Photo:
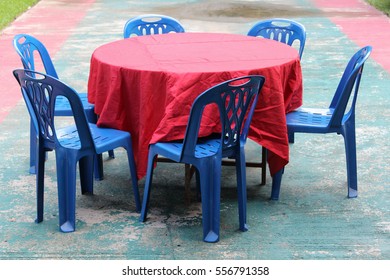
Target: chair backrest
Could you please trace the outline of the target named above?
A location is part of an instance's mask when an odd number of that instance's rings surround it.
[[[263,37],[269,39],[271,39],[293,46],[294,42],[297,41],[299,42],[299,54],[301,59],[302,57],[306,39],[306,32],[305,27],[301,24],[295,21],[287,19],[279,18],[275,18],[273,19],[265,20],[257,22],[249,31],[247,35],[257,37]]]
[[[56,133],[54,114],[55,101],[57,97],[62,96],[69,100],[78,132],[80,141],[80,147],[74,147],[84,150],[95,150],[93,139],[88,125],[86,116],[79,96],[74,90],[57,79],[45,74],[39,72],[22,69],[16,69],[13,73],[21,88],[22,94],[34,125],[38,133],[40,141],[46,148],[55,149],[59,144]]]
[[[330,123],[330,127],[340,127],[342,123],[347,121],[355,116],[355,107],[360,84],[361,77],[363,70],[364,64],[370,55],[372,51],[372,46],[366,46],[355,53],[350,60],[346,67],[330,104],[329,108],[333,110],[333,114]],[[353,99],[349,103],[352,92],[353,92]],[[345,111],[349,108],[348,112]]]
[[[134,36],[139,36],[157,34],[163,34],[172,32],[177,33],[181,33],[185,32],[183,27],[178,20],[168,16],[155,14],[145,14],[147,15],[142,15],[133,18],[127,21],[124,27],[124,31],[123,35],[125,39]]]
[[[13,37],[13,45],[16,51],[20,57],[23,65],[24,69],[29,70],[42,72],[45,71],[45,73],[53,77],[58,78],[58,76],[53,63],[47,50],[43,43],[34,37],[30,35],[24,34],[19,34]],[[44,69],[37,69],[39,63],[39,66],[43,66]]]
[[[181,157],[186,156],[194,157],[195,151],[195,147],[197,143],[199,130],[201,123],[203,112],[207,105],[214,104],[218,107],[220,117],[221,129],[221,145],[219,151],[222,155],[229,150],[239,148],[240,144],[245,143],[248,133],[250,124],[257,102],[259,94],[265,80],[264,76],[252,75],[237,78],[229,80],[210,88],[197,97],[193,103],[191,110],[184,140],[183,149]],[[246,116],[245,124],[243,124]]]

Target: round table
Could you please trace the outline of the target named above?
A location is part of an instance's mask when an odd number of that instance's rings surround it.
[[[210,87],[226,80],[240,76],[253,74],[265,76],[266,82],[261,92],[258,104],[252,120],[249,138],[268,149],[270,153],[268,160],[271,176],[288,164],[289,152],[285,114],[301,106],[302,100],[302,78],[299,54],[294,48],[273,40],[234,34],[204,33],[172,33],[168,34],[141,36],[115,41],[98,47],[92,55],[88,85],[88,100],[95,105],[95,111],[99,116],[98,125],[129,131],[132,135],[134,152],[137,166],[138,177],[142,178],[146,173],[148,149],[150,143],[183,139],[192,102],[197,96]],[[201,127],[201,136],[205,136],[213,132],[218,125],[218,117],[211,112],[208,117],[211,121]]]

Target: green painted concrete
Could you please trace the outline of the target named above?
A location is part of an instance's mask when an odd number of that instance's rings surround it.
[[[357,138],[359,198],[347,199],[345,157],[342,137],[337,135],[296,135],[296,143],[290,146],[290,163],[286,167],[279,201],[270,201],[271,179],[268,174],[266,186],[259,186],[260,176],[258,169],[248,169],[248,232],[239,232],[234,169],[226,167],[223,171],[221,209],[221,234],[219,243],[209,244],[202,242],[201,208],[194,198],[194,187],[191,202],[186,202],[183,184],[184,165],[159,164],[155,172],[154,185],[151,196],[149,220],[140,224],[134,205],[124,151],[116,150],[117,159],[105,161],[105,180],[95,183],[95,193],[91,196],[77,195],[77,232],[66,234],[58,232],[57,198],[54,154],[50,154],[46,166],[45,221],[35,225],[35,177],[28,174],[28,117],[22,99],[0,125],[0,152],[3,156],[0,165],[0,259],[269,259],[273,260],[344,259],[388,260],[390,256],[389,121],[390,74],[370,58],[365,67],[357,109]],[[86,90],[91,52],[100,45],[121,38],[123,25],[129,17],[143,13],[165,13],[179,19],[189,31],[215,31],[245,34],[256,19],[243,17],[208,17],[206,12],[201,19],[185,13],[197,1],[118,1],[100,1],[95,2],[80,23],[53,58],[61,78],[78,90]],[[304,104],[310,106],[327,106],[348,59],[359,47],[309,1],[260,1],[272,5],[278,4],[286,11],[284,16],[301,21],[307,28],[308,38],[302,61],[304,81]],[[246,153],[249,160],[257,157],[260,148],[250,142]],[[176,9],[183,2],[187,2],[186,9]],[[212,1],[205,1],[211,8],[215,7]],[[48,3],[59,1],[41,0]],[[144,181],[140,180],[141,192]],[[288,11],[295,11],[289,17]]]

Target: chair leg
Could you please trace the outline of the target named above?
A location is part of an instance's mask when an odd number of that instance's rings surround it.
[[[283,168],[280,170],[275,174],[274,175],[272,179],[272,185],[271,200],[278,200],[279,198],[281,184],[283,172],[284,172],[284,168]]]
[[[198,202],[201,202],[201,196],[200,181],[200,177],[199,170],[195,168],[196,182],[196,198]]]
[[[236,159],[236,169],[238,198],[239,220],[240,230],[242,231],[246,231],[248,230],[247,221],[247,212],[246,214],[247,204],[246,177],[246,172],[245,155],[244,150],[245,149],[241,148],[240,154]]]
[[[97,154],[96,156],[95,154],[94,164],[94,168],[95,180],[100,181],[104,179],[103,162],[102,154]]]
[[[261,173],[261,184],[259,185],[264,185],[266,184],[266,180],[267,164],[268,151],[267,150],[265,147],[262,147],[262,152]]]
[[[34,122],[30,121],[30,164],[29,173],[32,174],[36,174],[37,170],[36,162],[37,160],[37,137],[36,132],[34,128],[33,123]]]
[[[185,182],[184,186],[185,190],[185,196],[187,204],[189,204],[191,201],[191,188],[190,190],[191,181],[195,171],[195,169],[192,165],[188,164],[185,164]]]
[[[150,195],[150,191],[152,183],[154,166],[154,161],[156,160],[157,156],[156,154],[149,152],[148,161],[148,165],[144,190],[143,201],[141,211],[140,219],[138,219],[142,222],[146,222],[148,208]]]
[[[114,159],[115,157],[115,155],[113,150],[109,150],[108,153],[110,158]]]
[[[199,171],[200,178],[200,182],[202,206],[202,214],[203,234],[203,238],[205,242],[217,242],[219,239],[220,213],[220,189],[221,167],[221,161],[215,156],[209,158],[209,164],[204,164],[203,162],[197,167]]]
[[[97,155],[96,156],[94,162],[94,170],[95,180],[100,181],[104,179],[103,170],[103,158],[101,154]],[[86,116],[89,123],[97,124],[98,117],[95,113],[94,110],[85,110]]]
[[[76,189],[76,160],[71,158],[68,154],[62,152],[57,149],[56,152],[57,179],[58,191],[59,215],[59,220],[60,230],[63,232],[71,232],[75,231],[75,211]]]
[[[356,142],[355,129],[354,122],[349,122],[344,129],[344,139],[346,155],[347,178],[348,184],[348,198],[354,198],[358,196],[357,181],[357,171],[356,148]]]
[[[45,159],[46,153],[43,148],[34,149],[36,150],[36,155],[34,158],[38,159],[37,160],[36,186],[37,204],[37,217],[35,221],[37,223],[39,223],[43,221],[44,204],[44,179]],[[35,147],[37,147],[36,144]]]
[[[137,171],[136,166],[132,149],[132,145],[130,141],[130,146],[126,149],[127,151],[128,162],[129,166],[132,183],[133,192],[136,206],[136,210],[138,213],[141,209],[141,202],[139,192],[138,183],[138,179],[136,169]]]
[[[294,143],[295,141],[295,136],[293,132],[289,132],[291,133],[288,133],[288,139],[289,143]]]
[[[80,178],[81,190],[82,194],[93,194],[93,177],[94,159],[95,155],[90,155],[92,156],[86,156],[80,159],[79,162],[79,170]]]

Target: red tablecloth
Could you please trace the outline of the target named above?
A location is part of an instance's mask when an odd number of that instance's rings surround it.
[[[132,134],[133,144],[139,179],[146,175],[148,144],[157,142],[183,139],[192,102],[197,96],[210,87],[226,80],[244,75],[257,74],[265,76],[266,80],[252,121],[249,137],[269,150],[268,164],[272,175],[286,165],[289,159],[289,150],[285,114],[302,105],[302,79],[300,62],[298,52],[290,46],[271,40],[234,34],[198,33],[169,34],[134,37],[113,42],[97,48],[92,55],[88,88],[89,101],[95,105],[95,111],[99,115],[98,126],[110,127],[128,131]],[[210,115],[211,122],[201,128],[201,134],[205,136],[211,133],[216,128],[217,116]]]

